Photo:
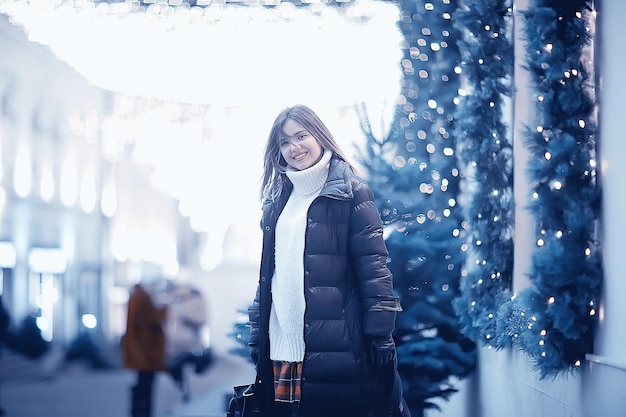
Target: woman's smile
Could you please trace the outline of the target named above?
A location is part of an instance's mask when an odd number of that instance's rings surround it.
[[[283,127],[283,136],[280,141],[280,150],[281,154],[289,166],[297,170],[301,170],[306,169],[314,165],[321,157],[323,153],[323,149],[315,137],[309,132],[299,123],[288,118]]]

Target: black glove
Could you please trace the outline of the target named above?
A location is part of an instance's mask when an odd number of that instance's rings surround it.
[[[396,354],[395,344],[393,339],[391,335],[387,336],[371,339],[371,353],[372,363],[378,368],[382,368],[386,367],[391,364],[395,360]]]

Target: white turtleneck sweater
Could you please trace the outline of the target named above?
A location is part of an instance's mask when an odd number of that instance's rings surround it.
[[[325,150],[323,156],[315,165],[301,171],[289,170],[285,173],[293,184],[293,190],[276,224],[275,255],[275,271],[272,280],[272,302],[269,326],[270,360],[293,362],[303,362],[305,349],[304,338],[304,314],[305,310],[304,285],[304,250],[308,208],[319,194],[328,176],[332,151]]]

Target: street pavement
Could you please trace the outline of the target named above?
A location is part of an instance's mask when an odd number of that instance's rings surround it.
[[[131,371],[117,366],[107,369],[94,369],[89,363],[79,360],[52,367],[48,362],[28,360],[10,351],[3,350],[0,356],[0,403],[9,417],[129,417],[130,390],[136,375]],[[168,374],[159,373],[155,382],[155,396],[153,417],[225,417],[227,398],[232,391],[232,386],[252,382],[254,377],[252,364],[242,357],[217,353],[212,364],[203,374],[197,375],[191,367],[186,370],[190,388],[190,399],[186,402]]]

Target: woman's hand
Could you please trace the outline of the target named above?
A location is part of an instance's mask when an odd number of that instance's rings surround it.
[[[377,338],[373,338],[371,341],[371,358],[373,365],[379,368],[385,368],[394,361],[396,356],[395,344],[391,335]]]

